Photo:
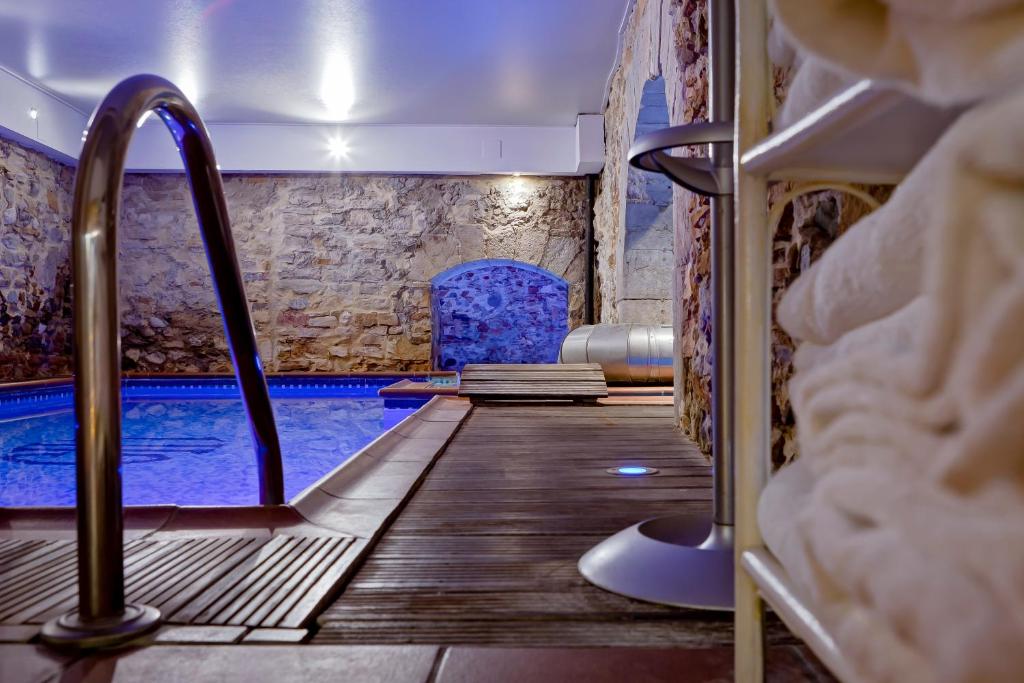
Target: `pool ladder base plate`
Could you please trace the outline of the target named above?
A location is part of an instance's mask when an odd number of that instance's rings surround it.
[[[106,649],[126,645],[150,633],[158,628],[161,622],[161,614],[159,610],[150,606],[129,604],[122,615],[113,618],[84,622],[80,620],[77,612],[66,614],[47,622],[41,630],[41,638],[43,642],[57,649],[78,650]]]

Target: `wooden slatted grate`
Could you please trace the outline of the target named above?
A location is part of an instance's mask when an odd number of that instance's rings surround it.
[[[351,549],[354,539],[346,536],[277,536],[270,539],[235,537],[176,538],[167,540],[137,539],[124,544],[127,600],[160,608],[165,621],[173,623],[242,625],[256,627],[298,627],[303,625],[343,577],[350,563],[339,560]],[[74,542],[9,539],[0,542],[0,624],[38,624],[73,609],[77,600],[76,546]]]
[[[486,401],[567,400],[579,402],[593,402],[608,395],[607,385],[600,364],[468,364],[462,370],[458,395],[470,398],[476,405]]]

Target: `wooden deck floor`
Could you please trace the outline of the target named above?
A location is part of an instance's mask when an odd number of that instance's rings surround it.
[[[322,615],[314,643],[388,644],[409,643],[538,646],[633,646],[711,647],[732,645],[731,615],[663,607],[619,597],[585,583],[575,567],[581,554],[608,535],[644,518],[684,511],[707,513],[710,508],[710,469],[698,449],[675,430],[671,406],[488,406],[475,408],[422,485],[337,601]],[[644,464],[660,469],[658,476],[631,479],[608,475],[604,469],[625,464]],[[771,630],[776,643],[795,643],[781,626]]]

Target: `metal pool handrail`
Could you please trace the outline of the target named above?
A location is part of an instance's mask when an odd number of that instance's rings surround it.
[[[228,344],[241,390],[259,466],[260,502],[265,505],[284,504],[283,477],[279,441],[232,237],[222,183],[208,134],[195,109],[175,85],[155,75],[135,75],[116,85],[93,114],[79,161],[72,214],[72,230],[79,609],[45,625],[42,637],[51,644],[91,647],[117,644],[156,627],[160,613],[150,607],[126,605],[124,590],[122,487],[121,475],[120,348],[117,269],[117,232],[127,148],[142,117],[154,111],[170,130],[183,160],[223,319]]]

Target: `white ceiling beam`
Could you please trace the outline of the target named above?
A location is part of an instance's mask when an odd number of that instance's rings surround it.
[[[576,135],[575,147],[576,151],[576,173],[581,174],[591,174],[598,173],[602,170],[604,163],[604,132],[602,115],[578,115],[575,129]]]
[[[314,172],[452,174],[506,174],[510,173],[575,175],[593,172],[593,158],[603,158],[603,130],[600,116],[586,118],[586,133],[581,137],[576,126],[499,126],[345,125],[209,124],[208,128],[222,171],[246,173],[303,173]],[[128,170],[152,172],[176,172],[181,170],[181,163],[169,134],[158,121],[150,121],[139,130],[128,154]],[[595,151],[595,125],[601,148]]]
[[[261,124],[209,124],[209,130],[221,171],[243,173],[311,173],[324,172],[418,174],[530,174],[581,175],[600,171],[603,161],[603,116],[581,115],[574,126],[484,126]],[[81,137],[88,117],[54,95],[0,69],[0,133],[65,163],[75,164],[81,148]],[[170,135],[159,120],[153,118],[136,132],[126,161],[129,172],[179,172],[183,169]]]
[[[84,114],[52,94],[0,68],[0,134],[31,148],[36,149],[64,163],[74,163],[80,153],[81,137],[87,118]],[[34,119],[30,112],[35,112]]]

